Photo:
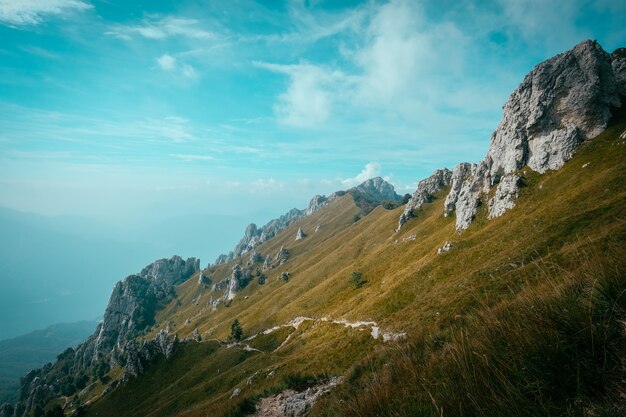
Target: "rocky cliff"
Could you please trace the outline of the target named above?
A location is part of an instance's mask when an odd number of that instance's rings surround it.
[[[184,260],[177,255],[170,258],[158,260],[142,269],[140,273],[131,275],[117,283],[114,287],[102,321],[98,326],[93,335],[75,349],[68,349],[58,357],[55,364],[48,364],[43,368],[32,371],[22,378],[18,401],[14,411],[14,417],[26,416],[35,406],[44,404],[51,399],[63,395],[68,396],[81,389],[92,379],[97,378],[104,374],[113,363],[126,363],[125,369],[130,376],[135,375],[143,369],[142,365],[159,354],[170,354],[177,341],[176,336],[172,342],[168,341],[167,334],[160,334],[153,340],[139,345],[133,340],[154,323],[156,311],[172,300],[175,295],[175,286],[185,281],[200,270],[199,259],[191,258]]]
[[[571,158],[582,142],[594,137],[605,129],[615,109],[620,107],[626,94],[626,53],[621,49],[609,55],[597,42],[586,40],[568,51],[539,64],[529,73],[504,106],[503,118],[492,136],[487,155],[477,164],[462,163],[454,168],[451,176],[444,178],[442,172],[447,170],[438,171],[431,177],[421,182],[399,221],[400,228],[410,216],[411,211],[423,204],[433,193],[451,187],[445,202],[444,216],[456,212],[456,227],[459,231],[467,229],[492,188],[496,187],[492,197],[487,201],[488,217],[493,218],[500,216],[515,205],[520,183],[519,170],[526,167],[539,173],[558,169]]]

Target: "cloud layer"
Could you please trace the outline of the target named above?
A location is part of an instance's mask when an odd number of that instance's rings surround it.
[[[0,0],[0,22],[11,25],[36,25],[42,22],[46,15],[61,15],[76,11],[84,11],[93,7],[89,4],[80,0]]]

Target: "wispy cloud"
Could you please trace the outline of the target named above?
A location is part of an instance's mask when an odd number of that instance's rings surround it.
[[[302,63],[294,65],[284,65],[261,62],[254,62],[255,66],[274,72],[285,74],[290,77],[290,84],[286,91],[280,95],[274,109],[276,115],[281,123],[297,126],[314,126],[327,121],[331,114],[333,102],[331,91],[335,83],[344,76],[338,71],[330,71],[318,66]]]
[[[84,1],[76,0],[0,0],[0,23],[19,26],[26,25],[36,25],[42,22],[47,15],[62,15],[77,11],[83,11],[94,7]]]
[[[199,20],[169,16],[152,16],[141,21],[141,23],[134,25],[117,25],[110,27],[106,34],[124,40],[129,40],[138,37],[154,40],[163,40],[174,37],[181,37],[193,39],[205,40],[217,38],[215,34],[202,28]]]
[[[186,63],[181,62],[171,55],[167,54],[162,55],[156,60],[157,64],[162,70],[180,75],[185,78],[190,79],[195,79],[199,77],[199,75],[195,68],[190,65]]]
[[[346,187],[352,187],[358,185],[367,180],[376,177],[381,176],[381,165],[376,162],[368,162],[365,166],[356,176],[351,178],[341,179],[341,184]],[[388,179],[389,177],[384,178]]]

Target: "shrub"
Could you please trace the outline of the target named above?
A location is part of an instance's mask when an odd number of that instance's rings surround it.
[[[353,284],[355,288],[356,289],[361,288],[365,282],[362,278],[362,273],[358,271],[354,271],[356,272],[353,272],[350,278],[350,280]]]
[[[243,332],[243,328],[238,319],[236,319],[232,322],[231,327],[231,339],[237,341],[241,340],[241,339]]]

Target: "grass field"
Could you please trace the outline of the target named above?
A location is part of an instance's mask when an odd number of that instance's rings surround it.
[[[205,342],[183,345],[171,360],[156,362],[143,376],[116,389],[87,409],[88,416],[221,416],[246,415],[258,398],[277,392],[296,381],[312,381],[343,374],[347,380],[313,407],[313,416],[355,415],[360,416],[620,416],[624,411],[624,327],[626,294],[626,140],[618,138],[626,129],[626,119],[622,114],[604,134],[582,145],[575,157],[560,170],[539,175],[527,169],[520,170],[524,184],[517,206],[498,219],[487,221],[485,203],[467,232],[456,233],[453,218],[442,216],[445,191],[431,203],[424,205],[399,233],[394,232],[403,207],[388,211],[380,206],[355,223],[359,211],[349,194],[290,227],[258,248],[263,255],[275,254],[282,245],[291,252],[286,265],[266,272],[268,280],[263,286],[254,279],[230,304],[213,311],[208,303],[212,293],[193,278],[177,288],[177,298],[157,315],[157,324],[146,337],[151,337],[170,322],[181,337],[190,336],[197,326]],[[391,343],[372,338],[367,330],[319,321],[304,322],[299,328],[285,327],[247,342],[254,351],[240,346],[228,347],[222,342],[229,337],[231,321],[238,319],[243,325],[245,338],[272,327],[286,323],[298,316],[377,322],[383,332],[406,332],[406,339]],[[216,282],[229,276],[234,263],[247,264],[245,258],[205,271]],[[349,279],[354,271],[361,272],[365,284],[357,289]],[[449,240],[453,250],[440,256],[435,251]],[[299,226],[309,237],[294,241]],[[279,277],[287,270],[291,278],[286,282]],[[234,388],[241,388],[241,395],[231,398]]]

